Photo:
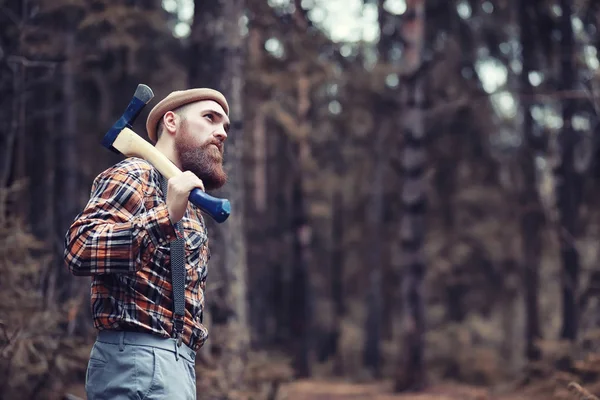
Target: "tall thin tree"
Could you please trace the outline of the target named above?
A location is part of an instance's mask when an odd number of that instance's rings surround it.
[[[57,236],[62,238],[79,211],[80,207],[79,197],[80,181],[79,170],[80,172],[77,142],[77,104],[76,82],[77,78],[76,63],[77,38],[76,29],[80,16],[75,10],[68,10],[64,16],[64,41],[65,61],[63,65],[61,94],[62,98],[61,111],[61,129],[55,133],[56,182],[55,199],[55,204],[57,208],[55,215],[56,220]],[[83,285],[70,276],[67,269],[61,265],[57,283],[60,282],[60,286],[57,291],[57,296],[63,301],[80,293]],[[55,242],[55,252],[59,255],[56,259],[61,259],[63,251],[63,240]],[[75,325],[71,324],[69,328],[72,334]]]
[[[308,377],[312,375],[313,335],[311,312],[312,287],[310,279],[309,268],[313,259],[312,243],[313,235],[308,208],[310,199],[307,184],[307,180],[310,173],[311,147],[309,133],[311,132],[310,128],[309,113],[311,105],[310,99],[311,87],[309,77],[299,70],[299,76],[297,80],[297,106],[296,115],[301,134],[298,141],[294,146],[294,155],[297,161],[297,169],[293,179],[292,212],[292,224],[294,233],[293,242],[294,259],[292,277],[293,282],[291,304],[293,316],[292,327],[298,338],[295,353],[295,368],[299,377]]]
[[[575,242],[579,216],[579,210],[582,199],[582,178],[575,168],[575,149],[577,142],[577,137],[572,125],[576,105],[573,99],[564,99],[562,106],[563,127],[559,137],[560,161],[556,171],[557,196],[560,223],[559,232],[561,255],[563,265],[562,282],[562,295],[563,317],[561,333],[561,338],[572,340],[577,339],[578,319],[577,298],[580,263],[579,253]],[[560,44],[560,81],[562,85],[561,89],[565,91],[574,90],[576,86],[576,71],[574,55],[575,46],[572,22],[572,2],[568,0],[561,0],[560,5],[562,13],[560,24],[561,37]]]
[[[366,320],[365,333],[364,364],[378,379],[381,375],[381,342],[383,326],[383,264],[383,252],[385,247],[382,240],[383,222],[383,201],[385,185],[383,181],[388,163],[386,149],[386,136],[390,126],[390,120],[382,120],[374,126],[374,168],[371,191],[372,195],[367,217],[369,247],[367,264],[370,265],[369,276],[369,289],[367,295],[367,303],[368,311]],[[390,61],[389,53],[392,47],[395,30],[389,29],[393,22],[392,17],[384,8],[385,0],[378,0],[378,22],[381,34],[377,47],[380,63],[386,63]],[[374,115],[385,112],[386,103],[380,95],[373,95],[373,111]]]
[[[244,53],[244,39],[241,32],[241,24],[244,7],[244,0],[235,0],[212,2],[196,0],[191,36],[191,49],[189,69],[189,83],[191,87],[211,87],[222,91],[230,103],[231,115],[231,127],[226,145],[225,166],[229,179],[221,194],[230,199],[232,206],[232,214],[222,227],[219,260],[221,265],[217,266],[224,281],[216,291],[221,304],[216,304],[215,312],[211,313],[213,325],[213,337],[219,337],[224,341],[220,347],[220,360],[226,376],[229,390],[234,391],[243,388],[244,373],[249,347],[249,331],[246,279],[246,250],[244,234],[244,183],[242,177],[243,119],[242,99],[244,83],[243,65]]]
[[[403,215],[400,229],[402,278],[401,293],[401,302],[403,306],[403,340],[400,345],[401,351],[400,363],[396,378],[395,387],[397,391],[421,388],[425,385],[426,379],[424,366],[425,300],[423,285],[426,267],[423,251],[423,245],[425,233],[426,185],[425,171],[427,162],[424,141],[425,133],[423,111],[425,96],[423,84],[425,29],[425,0],[407,0],[400,30],[401,39],[404,44],[402,78],[403,83],[401,124],[403,137],[402,164],[404,175],[402,194]]]
[[[524,140],[520,152],[519,162],[523,176],[522,186],[519,195],[521,214],[521,226],[523,257],[523,279],[525,298],[526,324],[526,356],[532,360],[537,359],[540,355],[535,342],[541,338],[538,301],[539,285],[539,266],[542,253],[541,232],[544,216],[538,194],[535,161],[536,139],[534,135],[534,122],[531,111],[531,102],[533,90],[530,80],[530,74],[534,68],[534,41],[533,28],[535,23],[536,1],[521,1],[519,5],[519,18],[522,61],[523,66],[520,76],[520,87],[522,95],[521,103],[523,116],[522,133]]]

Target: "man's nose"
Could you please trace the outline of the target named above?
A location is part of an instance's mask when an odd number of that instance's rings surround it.
[[[214,132],[215,138],[216,136],[219,140],[224,141],[227,137],[228,136],[226,131],[223,125],[222,125]]]

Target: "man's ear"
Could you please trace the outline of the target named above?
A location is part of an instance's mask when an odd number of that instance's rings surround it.
[[[164,129],[165,131],[172,135],[176,132],[179,122],[179,116],[172,111],[168,111],[163,115],[163,119]]]

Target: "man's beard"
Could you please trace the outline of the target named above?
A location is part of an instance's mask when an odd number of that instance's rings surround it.
[[[206,191],[220,188],[227,182],[227,176],[222,165],[223,156],[221,150],[213,145],[213,143],[217,144],[219,142],[208,142],[199,146],[193,139],[188,131],[186,121],[183,121],[181,135],[176,139],[175,144],[183,170],[188,170],[192,172],[202,180]]]

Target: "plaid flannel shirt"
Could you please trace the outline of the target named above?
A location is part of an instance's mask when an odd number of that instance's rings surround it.
[[[80,276],[91,276],[91,302],[94,325],[98,330],[126,330],[152,333],[171,338],[172,329],[173,305],[170,265],[170,241],[177,239],[177,233],[170,221],[167,208],[160,185],[160,174],[147,162],[138,158],[128,158],[98,175],[94,181],[91,192],[91,197],[83,212],[78,215],[65,237],[65,262],[73,275]],[[181,222],[185,240],[185,266],[186,270],[185,311],[183,342],[197,351],[204,343],[208,335],[207,330],[202,324],[205,285],[208,263],[210,257],[207,233],[203,218],[199,209],[190,203]]]

